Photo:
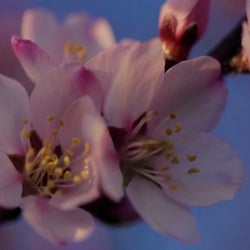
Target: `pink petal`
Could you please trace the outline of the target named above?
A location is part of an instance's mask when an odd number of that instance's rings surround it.
[[[93,164],[94,171],[96,176],[94,176],[93,185],[98,185],[97,180],[99,171],[100,175],[101,186],[106,195],[115,201],[119,201],[123,195],[122,181],[122,177],[118,162],[118,159],[106,126],[104,121],[100,116],[95,107],[91,99],[87,96],[79,99],[69,107],[63,119],[65,122],[64,127],[60,135],[61,137],[61,144],[63,148],[69,148],[72,144],[72,138],[77,137],[81,139],[82,144],[88,142],[91,150],[90,160]],[[74,157],[78,158],[79,154],[77,146],[74,150]],[[82,196],[87,195],[82,192]],[[85,203],[85,200],[81,201]]]
[[[178,185],[180,189],[172,191],[167,188],[165,190],[170,197],[182,203],[194,206],[207,206],[223,200],[230,200],[234,198],[235,193],[244,183],[246,179],[246,172],[239,156],[231,147],[228,143],[207,133],[181,131],[179,135],[173,138],[174,144],[174,152],[180,159],[179,164],[170,164],[170,169],[166,174],[172,177],[170,184],[174,183]],[[169,164],[166,159],[154,164],[160,167]],[[188,161],[186,157],[190,155],[197,155],[197,159],[192,162]],[[188,171],[194,168],[200,172],[188,174]]]
[[[166,196],[162,190],[158,186],[151,182],[147,180],[140,177],[134,177],[127,188],[127,192],[130,200],[137,211],[147,223],[148,223],[157,231],[164,234],[169,235],[182,241],[186,243],[194,243],[198,241],[198,234],[196,225],[192,215],[188,208]]]
[[[13,50],[20,62],[23,68],[27,74],[34,83],[37,83],[42,75],[46,73],[52,69],[57,66],[57,63],[52,60],[46,52],[37,45],[31,41],[29,40],[25,40],[21,39],[16,36],[12,36],[11,42]]]
[[[250,33],[249,26],[247,22],[244,22],[243,25],[242,41],[242,45],[247,54],[248,60],[249,62],[250,58]]]
[[[1,168],[0,183],[0,206],[1,206],[5,208],[14,208],[19,206],[21,201],[22,187],[22,177],[15,169],[13,165],[9,159],[4,153],[0,152],[0,164]]]
[[[28,96],[24,88],[15,80],[7,77],[0,74],[0,114],[1,118],[0,127],[0,150],[9,154],[23,154],[23,147],[20,139],[21,135],[21,131],[23,127],[23,119],[29,119],[29,101]]]
[[[44,198],[40,197],[30,196],[23,198],[22,207],[24,217],[36,231],[38,233],[51,242],[57,244],[64,245],[70,242],[76,242],[81,241],[85,239],[92,233],[93,227],[93,219],[91,215],[85,211],[81,209],[77,208],[71,210],[65,211],[60,210],[53,207],[48,204],[48,200]]]
[[[177,116],[176,121],[180,122],[184,128],[188,128],[202,130],[211,130],[217,123],[226,104],[227,91],[223,83],[220,78],[220,67],[218,62],[210,57],[205,56],[186,61],[180,63],[168,70],[162,83],[159,87],[155,94],[155,97],[151,105],[150,109],[159,111],[158,119],[161,120],[165,118],[168,114],[174,112]]]
[[[109,93],[106,98],[106,102],[104,108],[104,114],[108,121],[110,121],[113,126],[129,128],[132,124],[147,108],[154,94],[154,89],[159,82],[159,78],[163,77],[164,65],[164,58],[159,40],[155,39],[145,43],[132,42],[127,45],[119,45],[101,53],[97,56],[87,63],[87,67],[94,70],[103,85],[106,95],[110,87]]]
[[[62,61],[63,52],[64,44],[63,33],[62,29],[57,22],[53,14],[50,12],[43,9],[30,9],[25,11],[22,18],[21,37],[24,39],[28,39],[39,45],[43,49],[48,52],[49,55],[58,62]]]
[[[80,64],[63,64],[44,76],[35,87],[31,95],[31,106],[32,120],[35,128],[43,139],[51,133],[52,129],[59,127],[59,122],[68,106],[77,99],[85,95],[91,96],[98,108],[100,108],[101,102],[101,89],[98,82],[93,73],[87,70]],[[49,115],[54,115],[54,120],[48,124],[47,118]]]
[[[99,44],[100,48],[104,49],[108,49],[109,48],[115,44],[115,39],[114,34],[110,25],[105,19],[101,18],[95,20],[92,25],[92,35],[96,42]]]

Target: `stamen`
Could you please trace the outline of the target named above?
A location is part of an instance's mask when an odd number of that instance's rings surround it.
[[[192,168],[190,168],[187,173],[189,174],[193,174],[201,172],[200,171],[198,168],[194,167]]]
[[[175,128],[175,132],[178,133],[181,131],[182,127],[183,126],[179,123],[176,123]]]
[[[67,155],[63,157],[63,162],[65,167],[68,167],[70,164],[70,157]]]
[[[170,170],[170,167],[166,166],[165,166],[161,168],[160,167],[160,171],[162,171],[162,172]]]
[[[174,131],[170,128],[167,128],[165,132],[166,135],[168,136],[172,134],[173,132]]]
[[[75,145],[79,145],[80,143],[80,138],[76,137],[73,137],[72,139],[72,143]]]
[[[176,184],[171,184],[169,187],[170,190],[175,191],[179,190],[180,187]]]
[[[195,161],[197,159],[197,155],[190,155],[186,157],[188,158],[187,159],[191,162]]]
[[[54,120],[54,116],[52,115],[48,115],[47,118],[48,121],[50,122]]]
[[[59,178],[60,177],[63,175],[63,171],[62,168],[58,167],[54,170],[54,175]]]
[[[80,176],[76,175],[76,177],[75,175],[73,179],[74,183],[79,184],[81,183],[81,179]]]
[[[26,129],[27,128],[23,128],[21,132],[21,136],[24,138],[28,138],[28,140],[31,136],[31,131]]]
[[[72,179],[72,175],[70,171],[67,170],[64,174],[63,177],[64,180],[71,180]]]
[[[81,172],[81,176],[83,179],[84,180],[85,180],[89,178],[89,171],[87,170],[82,170]]]
[[[172,161],[170,161],[174,164],[178,164],[179,163],[179,159],[177,155],[176,157],[175,154],[172,158]]]
[[[175,113],[171,113],[167,116],[171,119],[176,119],[176,114]]]
[[[170,175],[166,175],[165,174],[164,179],[168,181],[172,180],[172,177]]]

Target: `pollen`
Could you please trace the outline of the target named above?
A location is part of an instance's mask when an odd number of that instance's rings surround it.
[[[171,113],[167,116],[171,119],[176,119],[176,114],[175,113]]]
[[[187,159],[191,162],[195,161],[197,159],[197,155],[190,155],[186,157],[188,158]]]
[[[58,189],[54,194],[53,196],[56,197],[60,197],[62,193],[62,191]]]
[[[68,167],[70,164],[70,157],[67,155],[63,157],[63,160],[64,166]]]
[[[61,177],[63,175],[63,171],[62,168],[58,167],[54,170],[54,175],[57,177]]]
[[[73,179],[74,183],[79,184],[80,184],[82,180],[81,180],[80,176],[76,175],[76,177],[75,175]]]
[[[27,128],[23,128],[21,132],[21,136],[24,138],[30,138],[31,136],[31,131],[26,129]]]
[[[76,145],[80,144],[80,138],[76,137],[74,137],[72,138],[72,142],[75,146]]]
[[[201,172],[200,171],[198,168],[194,167],[192,168],[190,168],[187,173],[189,174],[193,174]]]
[[[56,184],[55,185],[55,181],[51,180],[48,180],[47,187],[49,189],[50,189],[54,188]]]
[[[66,180],[71,180],[72,179],[72,175],[70,171],[68,170],[66,171],[65,172],[63,176],[63,179]]]
[[[32,160],[30,159],[33,158],[35,154],[35,150],[33,148],[29,148],[26,154],[26,158],[27,156],[28,160]]]
[[[87,54],[87,51],[85,47],[80,44],[76,43],[67,43],[64,48],[67,53],[73,56],[79,61],[83,61]]]
[[[64,120],[61,119],[59,122],[59,124],[62,128],[64,125]]]
[[[170,170],[170,167],[166,166],[162,167],[161,166],[160,171],[163,172]]]
[[[52,115],[48,115],[47,118],[48,121],[50,122],[54,120],[54,116]]]
[[[175,128],[175,132],[178,133],[181,131],[182,127],[183,126],[179,123],[176,123]]]
[[[84,146],[84,153],[87,154],[90,152],[90,145],[87,141]]]
[[[81,172],[81,176],[83,180],[85,180],[89,178],[89,171],[87,170],[82,170]]]
[[[171,184],[169,187],[170,190],[175,191],[179,190],[180,186],[179,188],[179,185],[175,184]]]
[[[57,136],[58,134],[58,130],[57,129],[53,129],[51,133],[53,136]]]
[[[166,135],[169,136],[173,133],[173,130],[171,128],[167,128],[165,132]]]
[[[67,156],[72,157],[74,153],[73,152],[71,149],[66,149],[65,152]]]
[[[177,156],[173,156],[172,159],[171,163],[172,162],[174,164],[178,164],[179,162],[179,157]]]
[[[31,172],[33,169],[33,164],[30,162],[26,162],[25,165],[25,169],[27,173]]]

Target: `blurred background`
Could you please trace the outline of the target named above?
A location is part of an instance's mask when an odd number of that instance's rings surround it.
[[[244,188],[239,191],[233,201],[221,203],[212,207],[198,208],[193,209],[200,231],[200,243],[195,245],[185,245],[153,231],[150,227],[143,223],[122,227],[112,227],[97,223],[94,234],[85,242],[65,247],[54,247],[34,233],[24,220],[20,219],[15,222],[6,224],[0,226],[0,250],[66,249],[109,250],[149,250],[154,249],[165,250],[250,250],[250,183],[248,182]],[[158,16],[160,7],[165,0],[128,0],[124,1],[116,0],[25,0],[0,0],[0,72],[13,77],[13,66],[16,71],[21,70],[11,53],[9,42],[11,34],[19,34],[20,19],[23,11],[28,8],[42,7],[54,12],[61,21],[69,12],[89,11],[93,16],[106,18],[112,26],[117,40],[124,38],[131,38],[143,41],[158,35]],[[230,75],[226,78],[229,91],[228,104],[222,119],[213,133],[229,141],[234,148],[238,150],[249,170],[250,164],[250,76],[236,76]],[[235,24],[244,14],[244,0],[212,0],[211,14],[209,25],[206,34],[194,49],[191,56],[206,54]],[[27,88],[31,87],[25,76],[21,81]]]

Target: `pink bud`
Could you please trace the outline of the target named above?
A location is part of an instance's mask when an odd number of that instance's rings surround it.
[[[160,11],[159,22],[159,34],[163,44],[163,48],[166,58],[173,60],[176,62],[186,59],[191,48],[204,32],[208,21],[209,8],[210,4],[210,0],[168,0],[162,7]]]

